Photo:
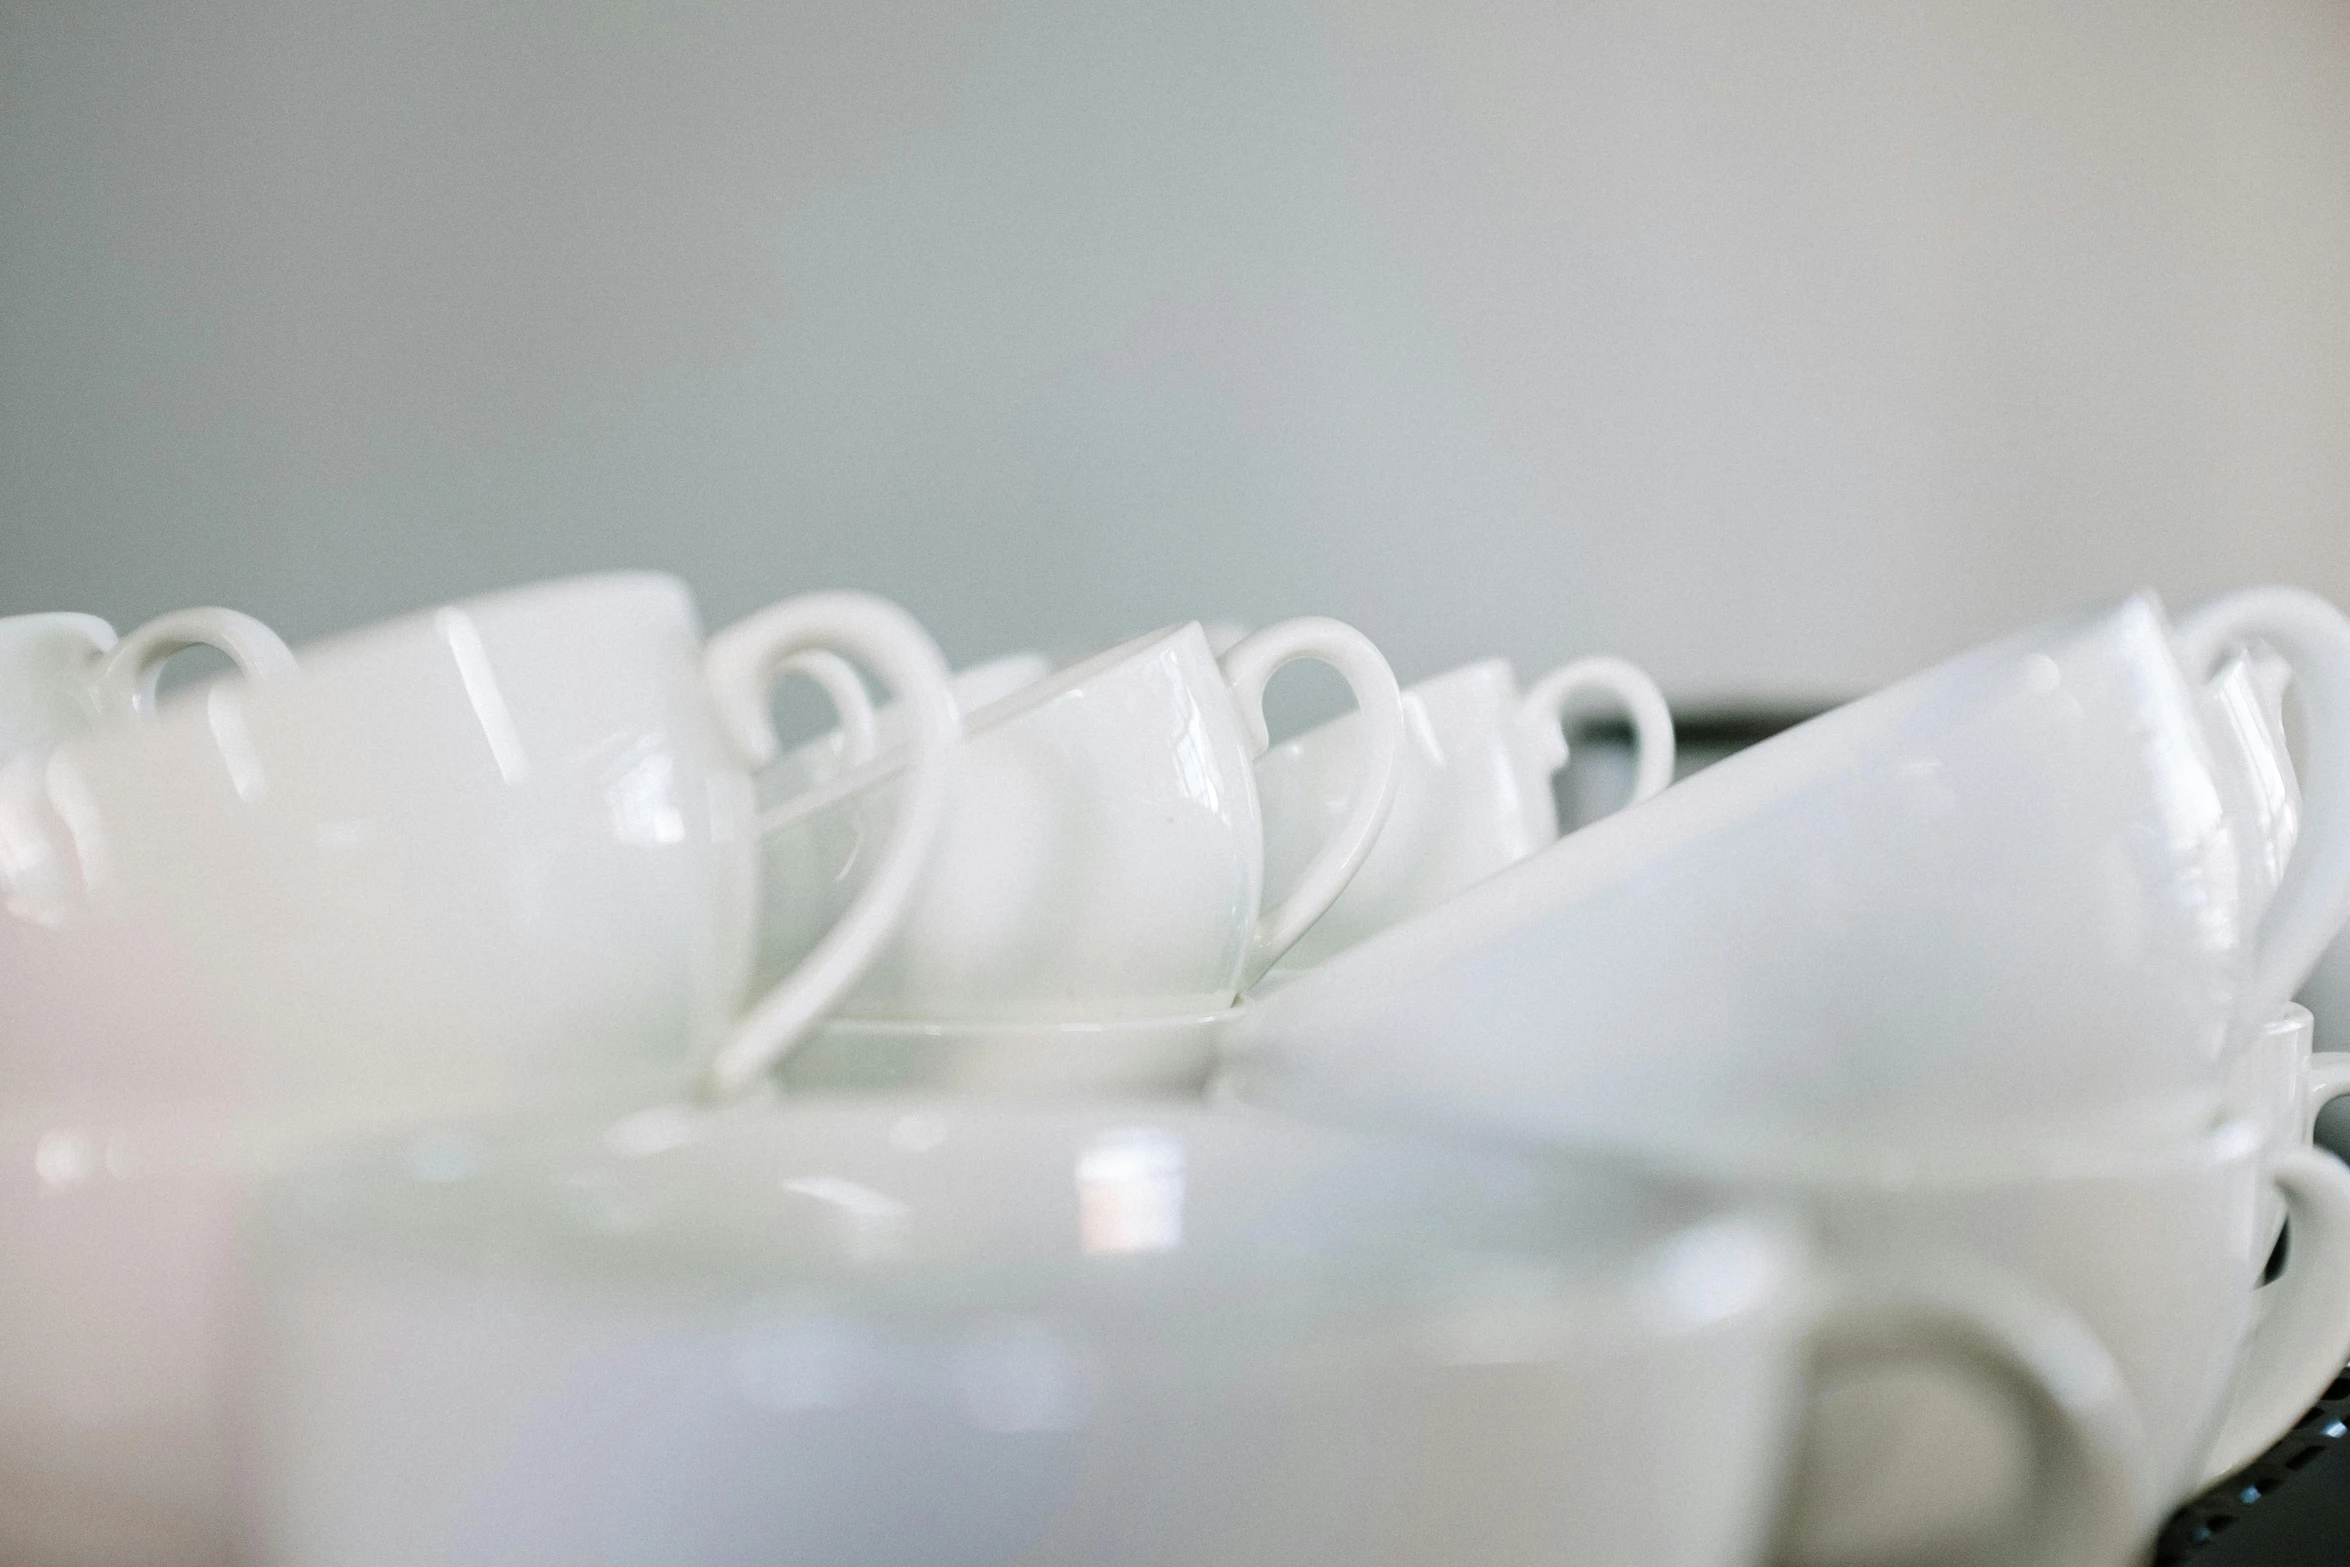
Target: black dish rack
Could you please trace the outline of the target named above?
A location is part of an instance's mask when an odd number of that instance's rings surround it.
[[[2153,1562],[2162,1567],[2341,1567],[2350,1561],[2350,1439],[2350,1370],[2344,1371],[2292,1431],[2261,1458],[2178,1511],[2159,1537]]]

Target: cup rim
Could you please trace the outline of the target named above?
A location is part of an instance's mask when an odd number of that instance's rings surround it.
[[[1805,1197],[1830,1197],[1843,1192],[1982,1192],[2048,1183],[2141,1178],[2188,1168],[2208,1168],[2257,1160],[2269,1144],[2266,1130],[2250,1116],[2221,1111],[2213,1113],[2201,1128],[2187,1132],[2153,1123],[2111,1125],[2080,1135],[2010,1135],[1988,1150],[1883,1146],[1872,1150],[1840,1150],[1814,1163],[1771,1172],[1756,1164],[1720,1172],[1724,1179],[1752,1180]]]
[[[1195,620],[1174,623],[1108,647],[1044,676],[965,715],[964,733],[968,739],[1002,726],[1097,678],[1137,662],[1160,646],[1183,638],[1185,632],[1199,632],[1199,623]]]
[[[452,609],[466,614],[505,613],[535,604],[552,603],[568,608],[588,598],[652,601],[660,600],[683,605],[692,616],[695,604],[690,586],[674,574],[650,569],[622,568],[556,577],[477,594],[446,599],[339,632],[302,645],[296,650],[297,672],[291,679],[330,674],[334,665],[358,651],[430,627],[438,617]]]
[[[37,611],[23,614],[0,617],[0,643],[27,640],[55,632],[72,631],[81,633],[102,649],[111,647],[119,636],[111,622],[96,614],[74,611]]]
[[[2171,644],[2160,599],[2145,588],[2068,612],[1959,653],[1702,770],[1670,789],[1600,819],[1498,872],[1452,899],[1398,922],[1330,958],[1265,1002],[1266,1008],[1349,1011],[1387,989],[1375,977],[1447,963],[1517,933],[1553,910],[1607,895],[1651,868],[1717,836],[1792,808],[1888,745],[1936,732],[1956,720],[1951,695],[1983,684],[1987,673],[2074,646],[2100,634],[2159,631],[2166,652]],[[2168,668],[2186,681],[2173,652]]]
[[[1192,636],[1198,638],[1202,655],[1213,668],[1217,663],[1196,620],[1176,623],[1111,646],[1065,667],[1049,670],[1037,679],[964,715],[961,744],[966,745],[1093,681],[1131,665],[1156,648]],[[846,768],[770,807],[761,819],[763,834],[784,830],[906,771],[912,754],[906,744],[888,745],[858,766]],[[1015,653],[993,663],[1022,656]]]
[[[734,1214],[731,1193],[783,1191],[837,1163],[840,1177],[895,1203],[935,1204],[943,1193],[972,1190],[949,1163],[909,1187],[865,1168],[930,1162],[941,1147],[978,1164],[1021,1142],[1036,1171],[1067,1165],[1106,1140],[1170,1138],[1190,1174],[1204,1153],[1225,1176],[1223,1203],[1244,1187],[1249,1168],[1309,1170],[1316,1159],[1363,1160],[1386,1172],[1438,1172],[1456,1182],[1432,1193],[1439,1210],[1515,1198],[1494,1239],[1451,1241],[1407,1216],[1390,1233],[1373,1217],[1368,1240],[1320,1228],[1271,1251],[1241,1236],[1187,1232],[1159,1266],[1216,1273],[1234,1257],[1395,1258],[1451,1273],[1464,1256],[1545,1268],[1579,1305],[1650,1297],[1660,1284],[1670,1293],[1678,1244],[1693,1236],[1737,1236],[1774,1270],[1769,1293],[1788,1300],[1809,1270],[1809,1238],[1795,1204],[1611,1160],[1569,1159],[1508,1147],[1473,1148],[1411,1135],[1328,1127],[1241,1107],[1118,1096],[1001,1099],[969,1096],[781,1097],[716,1110],[681,1103],[654,1105],[617,1116],[462,1123],[343,1151],[299,1169],[272,1192],[261,1221],[283,1247],[381,1272],[510,1266],[533,1280],[610,1295],[634,1282],[711,1299],[710,1289],[765,1291],[786,1286],[857,1302],[903,1281],[922,1293],[986,1278],[1050,1300],[1068,1269],[1091,1260],[1079,1242],[993,1254],[927,1247],[876,1262],[812,1240],[741,1256],[725,1231],[647,1218],[612,1231],[563,1203],[562,1192],[607,1189],[599,1172],[639,1170],[640,1195],[667,1192],[683,1213]],[[1754,1302],[1679,1301],[1688,1331]],[[412,1152],[423,1143],[450,1156],[445,1170],[419,1172]],[[1011,1213],[1023,1199],[986,1197],[990,1212]],[[655,1277],[641,1269],[654,1256],[674,1264]],[[1187,1173],[1184,1202],[1201,1195]],[[400,1230],[419,1211],[423,1230]]]
[[[109,722],[60,742],[61,753],[110,744],[156,745],[161,737],[209,725],[207,703],[227,691],[242,708],[267,710],[287,693],[313,691],[340,678],[342,669],[381,650],[432,635],[435,622],[445,614],[493,615],[536,604],[557,605],[561,614],[574,615],[592,609],[591,599],[665,607],[680,611],[698,645],[701,631],[691,587],[673,574],[648,570],[615,570],[577,574],[434,603],[329,635],[294,649],[295,667],[274,679],[207,681],[173,693],[159,703],[152,721],[133,724]]]

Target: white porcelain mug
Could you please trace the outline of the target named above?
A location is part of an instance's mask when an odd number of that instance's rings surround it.
[[[2322,601],[2261,591],[2199,614],[2188,663],[2151,594],[2085,612],[1986,647],[1757,745],[1575,834],[1262,997],[1233,1028],[1233,1067],[1244,1095],[1310,1109],[1446,1119],[1704,1161],[1731,1153],[1750,1162],[1818,1148],[1952,1148],[2159,1118],[2183,1135],[2208,1121],[2223,1089],[2231,1039],[2259,995],[2287,989],[2329,931],[2350,836],[2350,769],[2332,766],[2350,742],[2350,625]],[[2279,890],[2259,921],[2256,975],[2236,822],[2225,805],[2191,670],[2220,633],[2269,643],[2291,663],[2311,721],[2303,826]]]
[[[1334,904],[1281,961],[1284,971],[1306,968],[1413,914],[1424,911],[1559,838],[1553,777],[1569,760],[1562,726],[1570,710],[1594,696],[1622,709],[1632,723],[1635,770],[1632,801],[1646,799],[1672,782],[1674,759],[1673,723],[1663,696],[1645,673],[1622,659],[1596,656],[1567,663],[1522,692],[1507,659],[1483,660],[1415,684],[1402,693],[1406,735],[1393,808],[1367,861]],[[1276,886],[1295,876],[1338,827],[1361,767],[1362,721],[1350,713],[1271,749],[1257,766],[1266,817],[1268,875]]]
[[[304,649],[298,670],[266,682],[222,682],[167,703],[148,721],[103,726],[0,776],[0,1279],[0,1559],[69,1562],[93,1538],[100,1557],[201,1559],[221,1527],[224,1485],[212,1355],[238,1192],[303,1149],[343,1136],[515,1104],[673,1095],[701,1067],[718,1093],[734,1093],[856,979],[906,904],[943,810],[957,722],[936,648],[904,612],[863,594],[816,594],[774,605],[702,643],[691,596],[671,577],[623,574],[543,584],[412,615]],[[757,872],[749,769],[772,755],[765,686],[776,664],[813,645],[869,660],[921,721],[902,812],[863,891],[793,974],[744,1007]]]
[[[1334,621],[1308,617],[1263,629],[1234,647],[1218,665],[1197,623],[1170,628],[1096,655],[968,715],[959,787],[928,879],[891,945],[843,1005],[839,1024],[1093,1025],[1112,1019],[1189,1017],[1227,1007],[1328,908],[1367,856],[1392,799],[1403,725],[1393,675],[1366,638]],[[1262,693],[1275,668],[1302,657],[1333,664],[1355,692],[1369,735],[1347,815],[1291,889],[1275,902],[1265,896],[1263,824],[1251,762],[1267,748]],[[863,846],[896,813],[899,764],[887,755],[771,816],[764,850],[770,870],[799,884],[854,890]],[[827,914],[821,905],[770,905],[761,950],[789,959]]]
[[[924,1567],[1339,1567],[1374,1560],[1396,1567],[1731,1567],[1760,1559],[1783,1493],[1789,1425],[1807,1379],[1870,1363],[1937,1364],[1987,1390],[2044,1460],[2012,1562],[2116,1567],[2144,1537],[2130,1510],[2130,1418],[2108,1362],[2065,1315],[1963,1268],[1896,1281],[1834,1280],[1811,1265],[1801,1232],[1767,1209],[1501,1152],[1357,1137],[1202,1107],[869,1100],[717,1115],[655,1109],[606,1126],[483,1134],[454,1129],[297,1177],[274,1196],[257,1250],[248,1375],[253,1561],[266,1567],[642,1567],[687,1561],[924,1563]]]
[[[47,613],[0,618],[0,759],[42,751],[111,717],[152,707],[156,679],[170,656],[192,647],[209,646],[227,655],[247,680],[274,679],[294,667],[284,643],[259,622],[236,611],[202,606],[173,612],[150,621],[118,640],[112,627],[99,617],[73,613]]]
[[[1784,1184],[1811,1214],[1832,1256],[1901,1256],[1921,1247],[1964,1254],[2029,1283],[2070,1309],[2112,1356],[2144,1425],[2138,1508],[2149,1530],[2181,1502],[2263,1451],[2289,1430],[2350,1358],[2350,1173],[2328,1156],[2299,1149],[2270,1160],[2264,1127],[2233,1119],[2194,1140],[2159,1137],[1994,1152],[1950,1167],[1888,1161],[1876,1170],[1808,1171]],[[1967,1534],[1953,1465],[1996,1472],[1949,1387],[1846,1384],[1818,1402],[1806,1468],[1835,1506],[1810,1510],[1793,1531],[1794,1556],[1812,1563],[1881,1559],[1919,1550],[1921,1533]],[[2294,1245],[2267,1309],[2256,1316],[2254,1287],[2269,1250],[2250,1222],[2256,1188],[2273,1187],[2292,1211]],[[1765,1175],[1760,1190],[1782,1189]]]

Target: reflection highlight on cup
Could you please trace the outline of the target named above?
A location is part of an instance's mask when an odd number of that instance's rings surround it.
[[[822,1203],[841,1221],[847,1249],[853,1258],[865,1260],[898,1254],[903,1248],[904,1234],[911,1211],[906,1202],[846,1177],[817,1175],[788,1179],[782,1183],[784,1191]]]
[[[1164,1132],[1146,1128],[1113,1130],[1099,1135],[1080,1152],[1076,1167],[1080,1248],[1086,1256],[1114,1256],[1174,1250],[1182,1244],[1185,1162],[1182,1144]]]

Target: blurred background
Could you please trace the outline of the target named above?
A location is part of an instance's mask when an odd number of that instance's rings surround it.
[[[1569,653],[1611,649],[1641,660],[1682,704],[1803,705],[1851,693],[2057,606],[2147,582],[2178,602],[2256,578],[2292,578],[2350,600],[2350,8],[2336,0],[1834,3],[1208,0],[803,0],[0,0],[0,612],[75,607],[127,624],[187,601],[235,604],[300,640],[443,597],[556,573],[639,563],[682,572],[714,624],[793,589],[853,583],[904,600],[960,661],[1027,644],[1065,647],[1179,618],[1326,612],[1360,623],[1410,679],[1495,650],[1533,671]]]

